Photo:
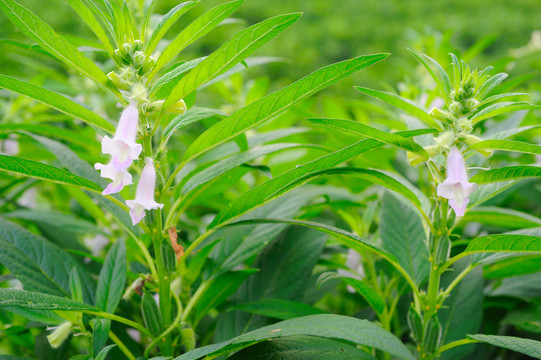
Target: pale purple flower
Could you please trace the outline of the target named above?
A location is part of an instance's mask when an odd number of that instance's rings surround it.
[[[124,186],[132,184],[132,177],[130,173],[125,170],[120,170],[111,162],[106,165],[98,163],[94,165],[95,169],[101,171],[101,177],[106,178],[112,180],[101,194],[108,195],[120,192],[124,187]]]
[[[469,201],[468,197],[469,197],[477,185],[473,183],[468,182],[464,159],[460,151],[456,147],[452,147],[449,152],[447,159],[447,177],[444,182],[437,186],[437,195],[444,198],[448,199],[450,204],[458,217],[463,216]]]
[[[136,143],[137,130],[138,126],[138,111],[136,103],[132,102],[122,113],[114,138],[112,139],[105,135],[102,140],[102,151],[103,153],[112,155],[111,164],[117,168],[120,171],[126,170],[139,156],[142,150],[142,146]]]
[[[145,215],[145,210],[151,210],[159,208],[163,208],[163,204],[159,204],[154,200],[154,196],[156,177],[156,172],[154,167],[152,158],[147,157],[145,160],[145,164],[137,188],[136,196],[135,200],[129,200],[125,203],[131,208],[129,213],[131,217],[133,225],[139,223]]]

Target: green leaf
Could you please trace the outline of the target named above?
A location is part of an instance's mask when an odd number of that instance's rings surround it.
[[[268,359],[277,360],[326,360],[330,359],[337,360],[376,360],[376,358],[364,351],[346,343],[320,337],[304,336],[292,336],[285,338],[271,339],[251,346],[236,353],[226,360],[247,360],[245,359],[258,360]]]
[[[78,218],[72,215],[53,211],[27,210],[17,210],[1,214],[5,218],[10,218],[21,219],[34,222],[47,224],[67,232],[74,234],[103,234],[103,231],[97,226],[89,221]]]
[[[252,26],[236,34],[232,39],[225,43],[217,50],[206,58],[178,82],[165,101],[162,109],[166,109],[195,90],[203,84],[226,71],[250,55],[258,49],[297,21],[301,14],[297,13],[273,17]]]
[[[293,301],[277,299],[263,299],[255,301],[241,304],[228,308],[228,311],[236,310],[277,319],[284,320],[303,316],[327,313],[324,311],[316,308],[304,303]]]
[[[529,228],[541,226],[541,219],[540,219],[527,213],[505,208],[491,207],[477,207],[468,211],[462,218],[460,222],[462,224],[466,224],[470,222],[478,222],[485,225],[515,229]]]
[[[536,177],[541,177],[541,167],[531,166],[508,166],[495,169],[480,172],[473,176],[470,180],[471,181],[478,184],[483,184],[507,181],[512,180],[517,180]]]
[[[180,33],[165,49],[157,61],[153,69],[149,75],[149,79],[152,79],[161,68],[175,58],[182,50],[195,41],[209,32],[235,11],[237,8],[241,6],[244,0],[237,0],[221,4],[211,9],[196,19],[183,29]]]
[[[366,152],[377,148],[383,146],[383,143],[370,139],[366,139],[307,163],[294,168],[285,173],[249,190],[231,202],[223,209],[218,214],[209,226],[211,228],[217,226],[240,216],[257,207],[267,203],[286,193],[308,181],[326,169],[332,168],[354,157]],[[404,136],[412,136],[426,134],[428,130],[418,130],[411,132],[399,133]],[[299,179],[304,179],[304,181],[299,181]]]
[[[428,110],[413,101],[399,96],[393,93],[355,86],[354,88],[364,94],[375,98],[398,108],[414,116],[424,123],[432,128],[441,129],[441,126],[433,119]]]
[[[46,294],[21,290],[0,288],[0,307],[15,307],[39,310],[51,310],[74,311],[83,311],[87,310],[96,311],[97,309],[91,305],[78,302],[65,298]]]
[[[382,241],[382,247],[397,258],[400,265],[408,272],[418,285],[422,284],[427,278],[429,272],[430,264],[428,260],[429,256],[426,234],[420,217],[409,207],[390,193],[386,192],[383,197],[383,199],[380,222],[380,233]]]
[[[342,281],[354,288],[366,301],[374,311],[375,311],[379,314],[383,313],[386,305],[384,299],[369,285],[364,281],[352,278],[347,277],[342,279]]]
[[[213,308],[221,304],[238,289],[243,282],[252,274],[258,270],[256,269],[245,269],[247,270],[233,271],[224,273],[212,279],[206,290],[196,304],[194,325],[196,324]]]
[[[197,122],[214,117],[220,118],[226,115],[223,111],[217,109],[197,107],[194,107],[183,114],[179,115],[172,119],[170,123],[166,127],[164,131],[164,143],[166,143],[175,131],[183,128],[193,123]]]
[[[359,70],[382,60],[388,56],[387,54],[379,54],[359,57],[325,67],[298,81],[282,89],[268,95],[244,107],[210,128],[194,141],[185,153],[184,160],[186,162],[228,140],[232,139],[239,134],[254,127],[263,122],[278,115],[296,103],[311,95]]]
[[[348,132],[365,136],[369,138],[407,150],[418,154],[428,160],[428,154],[421,146],[412,140],[396,134],[383,131],[356,121],[337,119],[306,119],[315,124]]]
[[[84,121],[101,129],[111,132],[115,132],[115,127],[110,123],[98,115],[79,104],[60,94],[36,85],[4,75],[0,75],[0,87],[12,91],[43,103],[57,110]]]
[[[488,97],[481,101],[477,106],[477,107],[481,107],[489,103],[506,98],[513,97],[522,96],[526,96],[529,94],[525,93],[503,93],[505,94],[500,94]]]
[[[274,219],[266,218],[264,219],[255,219],[243,220],[222,226],[222,228],[258,224],[283,223],[293,225],[303,226],[315,229],[322,232],[333,236],[340,242],[347,247],[361,252],[367,249],[376,253],[391,262],[397,264],[397,260],[394,256],[378,246],[371,244],[368,240],[341,229],[324,224],[306,221],[283,219]]]
[[[75,266],[83,282],[83,294],[86,302],[93,302],[95,283],[83,266],[77,262],[61,248],[41,237],[15,224],[0,217],[0,242],[2,250],[0,254],[0,262],[14,275],[21,281],[26,289],[38,291],[60,296],[67,296],[69,292],[69,273]]]
[[[484,236],[471,240],[467,248],[461,255],[461,257],[475,253],[515,252],[530,253],[541,253],[541,237],[537,236],[514,234],[497,234],[491,235]]]
[[[111,57],[115,57],[114,49],[111,44],[110,40],[105,31],[99,22],[94,15],[93,11],[81,0],[68,0],[69,4],[73,9],[79,16],[90,28],[94,33],[103,45]]]
[[[492,279],[499,279],[534,273],[541,271],[541,255],[534,255],[526,256],[518,253],[516,257],[506,258],[493,264],[484,267],[483,271],[485,278]]]
[[[75,46],[58,34],[47,24],[34,14],[13,0],[0,0],[0,8],[12,23],[27,36],[39,44],[44,49],[59,59],[73,68],[94,80],[98,85],[118,98],[122,98],[121,94],[117,91],[107,87],[108,79],[99,67],[81,53]]]
[[[127,269],[126,248],[123,240],[118,240],[109,250],[105,259],[105,261],[100,273],[96,295],[96,307],[106,312],[113,314],[118,306],[124,290],[127,274]]]
[[[101,188],[96,184],[88,180],[73,174],[65,170],[48,165],[33,161],[15,157],[3,155],[0,155],[0,171],[7,171],[19,175],[45,180],[61,184],[73,185],[82,188],[96,192],[101,192]]]
[[[106,360],[106,358],[109,352],[116,346],[117,346],[116,344],[112,344],[105,347],[98,353],[94,359],[95,360]]]
[[[393,335],[374,324],[368,321],[345,316],[328,314],[320,314],[287,320],[244,334],[230,340],[220,343],[201,347],[174,359],[177,360],[196,360],[208,355],[213,357],[247,347],[263,340],[277,338],[283,339],[290,336],[303,335],[324,337],[372,347],[402,359],[414,360],[414,358],[406,347]]]
[[[236,154],[217,163],[199,172],[189,179],[182,188],[181,193],[184,195],[197,188],[209,182],[228,171],[248,162],[263,156],[277,152],[291,149],[304,148],[314,148],[321,149],[319,146],[307,144],[299,144],[282,143],[278,144],[272,144],[254,148],[250,150]]]
[[[488,335],[478,334],[476,335],[469,335],[470,338],[492,345],[518,352],[537,359],[541,359],[541,342],[529,339],[515,337],[509,336],[502,336]]]
[[[523,134],[530,131],[535,130],[541,129],[541,125],[533,125],[531,126],[527,126],[509,129],[504,130],[493,134],[488,135],[487,138],[491,140],[501,140],[519,135]]]
[[[92,329],[92,354],[98,355],[105,345],[108,339],[111,328],[111,319],[91,319]]]
[[[535,154],[541,155],[541,146],[518,141],[504,140],[485,140],[470,146],[470,149],[489,149],[506,151],[510,151]]]
[[[500,102],[486,107],[482,109],[473,115],[470,119],[474,125],[475,124],[483,120],[499,115],[506,113],[513,112],[521,110],[537,110],[541,109],[541,105],[536,105],[523,102]]]
[[[145,53],[147,56],[151,55],[154,51],[159,42],[164,36],[167,32],[175,23],[178,19],[196,5],[199,1],[188,1],[179,4],[171,9],[160,21],[155,27],[150,38],[146,44]]]
[[[445,71],[438,62],[433,59],[425,54],[419,55],[414,51],[412,49],[408,49],[426,69],[429,73],[436,83],[439,89],[441,94],[444,98],[447,103],[451,103],[450,94],[453,89],[451,85],[449,77]],[[429,63],[436,68],[436,71],[432,70],[434,69],[427,63]]]
[[[182,63],[166,73],[157,80],[152,87],[149,92],[151,97],[160,98],[166,98],[182,77],[184,77],[187,72],[194,68],[206,58],[202,57],[186,62]]]
[[[41,135],[45,135],[49,138],[55,138],[67,141],[76,145],[84,147],[96,153],[100,151],[99,143],[93,139],[85,138],[80,135],[82,134],[56,126],[40,124],[7,123],[5,124],[0,124],[0,133],[11,133],[15,132],[36,134]]]

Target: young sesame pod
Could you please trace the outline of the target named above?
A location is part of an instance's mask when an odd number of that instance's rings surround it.
[[[441,340],[442,330],[438,318],[436,314],[435,314],[430,317],[427,323],[424,330],[423,339],[423,348],[426,352],[430,354],[434,352],[438,347]]]
[[[411,334],[411,336],[416,343],[420,344],[423,340],[423,328],[422,319],[419,313],[415,310],[413,306],[411,306],[408,311],[407,316],[407,321]]]
[[[445,235],[441,236],[438,242],[435,252],[434,257],[435,263],[439,265],[445,263],[449,258],[451,247],[451,242],[447,234],[443,234]]]
[[[176,267],[176,256],[172,247],[168,242],[162,242],[161,247],[160,245],[160,250],[165,271],[169,273],[175,271]]]
[[[141,301],[141,309],[144,322],[147,329],[155,336],[159,335],[163,328],[161,320],[161,315],[155,300],[151,294],[147,292],[144,292]]]
[[[194,349],[196,345],[196,338],[194,330],[190,327],[186,327],[181,330],[181,345],[183,345],[184,346],[186,351],[190,351]]]

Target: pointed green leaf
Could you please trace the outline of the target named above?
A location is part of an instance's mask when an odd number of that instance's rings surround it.
[[[423,148],[412,140],[396,134],[383,131],[356,121],[337,119],[325,119],[320,118],[316,119],[306,119],[315,124],[348,132],[365,136],[369,138],[407,150],[418,154],[428,160],[428,155]]]
[[[12,23],[18,28],[27,36],[36,42],[44,49],[68,65],[92,79],[105,90],[121,99],[121,94],[116,90],[107,87],[108,79],[99,67],[86,57],[73,45],[61,36],[56,33],[51,26],[50,26],[30,11],[13,0],[0,0],[0,8]]]
[[[541,110],[541,105],[530,104],[523,102],[500,102],[486,107],[482,109],[473,115],[470,119],[474,125],[475,124],[483,120],[499,115],[511,112],[522,110]]]
[[[196,5],[199,1],[186,1],[188,2],[181,3],[171,9],[160,21],[155,27],[150,38],[146,44],[145,51],[147,56],[151,55],[154,51],[159,42],[167,32],[175,23],[178,19]]]
[[[164,143],[166,143],[175,131],[183,128],[193,123],[201,121],[207,119],[216,117],[220,118],[226,115],[223,111],[217,109],[197,107],[193,107],[185,113],[177,116],[171,120],[164,130]]]
[[[110,249],[107,254],[105,261],[100,273],[96,295],[96,306],[103,311],[110,313],[114,313],[119,303],[124,290],[127,274],[126,248],[123,240],[118,240]]]
[[[531,166],[508,166],[490,170],[483,171],[473,176],[470,180],[478,184],[483,184],[507,181],[512,180],[517,180],[535,177],[541,177],[541,167]]]
[[[315,176],[321,174],[326,169],[330,169],[354,157],[366,152],[377,148],[383,146],[383,143],[372,139],[366,139],[322,157],[292,169],[285,173],[249,190],[231,202],[223,209],[220,212],[209,226],[211,228],[217,226],[240,216],[255,208],[267,203],[310,180]],[[409,137],[428,133],[432,130],[417,130],[410,132],[401,132],[400,135]]]
[[[69,299],[51,295],[21,290],[0,288],[0,307],[17,307],[30,309],[49,310],[76,311],[82,311],[89,310],[93,311],[97,310],[94,306],[74,301]]]
[[[438,62],[433,59],[425,54],[419,55],[414,51],[412,49],[408,49],[426,69],[430,74],[436,83],[439,89],[441,94],[444,98],[447,104],[451,102],[450,98],[450,94],[452,89],[449,77],[445,71]],[[428,62],[434,67],[437,68],[435,72]]]
[[[470,146],[470,149],[487,149],[518,152],[534,154],[541,155],[541,146],[518,141],[504,140],[485,140]]]
[[[254,52],[266,43],[271,40],[297,21],[301,14],[296,13],[273,17],[252,26],[238,33],[231,39],[210,55],[178,82],[165,101],[162,109],[166,109],[195,90],[200,86],[231,68]]]
[[[103,45],[111,57],[115,56],[114,49],[111,44],[110,40],[105,31],[97,19],[92,11],[83,1],[79,0],[68,0],[69,4],[73,9],[79,16],[90,28]]]
[[[4,75],[0,75],[0,87],[12,91],[43,103],[57,110],[82,120],[101,129],[111,132],[115,132],[115,127],[110,123],[98,115],[70,99],[62,95],[55,92],[33,84]]]
[[[428,110],[417,104],[411,100],[407,99],[395,94],[388,92],[355,86],[354,88],[364,94],[375,98],[398,108],[414,116],[427,125],[433,128],[437,129],[441,129],[441,126],[433,119]]]
[[[511,350],[516,352],[521,353],[536,359],[541,359],[541,342],[529,339],[509,336],[502,336],[488,335],[479,334],[475,335],[469,335],[470,338],[495,346]]]
[[[65,170],[48,165],[33,161],[15,157],[3,155],[0,155],[0,171],[5,171],[24,176],[50,181],[57,183],[71,185],[75,186],[96,192],[101,192],[101,188],[96,184],[86,179],[73,174]]]
[[[341,315],[321,314],[307,316],[283,321],[239,336],[230,340],[220,343],[206,346],[196,349],[178,357],[173,360],[196,360],[208,355],[213,357],[230,352],[239,350],[267,339],[279,338],[283,339],[291,336],[302,335],[316,336],[340,340],[356,344],[372,347],[392,355],[401,359],[414,360],[414,358],[402,342],[393,335],[372,322]]]
[[[460,223],[465,224],[472,222],[478,222],[485,225],[515,229],[529,228],[541,226],[541,219],[527,213],[506,208],[490,207],[476,207],[470,210],[464,215],[460,221]]]
[[[375,360],[377,359],[365,351],[343,342],[333,340],[320,337],[306,336],[290,336],[290,337],[278,339],[272,339],[258,343],[240,351],[231,356],[227,360],[265,359],[280,360],[326,360],[330,359],[335,360]]]
[[[219,176],[243,164],[269,154],[290,149],[305,148],[313,148],[322,149],[319,146],[307,144],[299,144],[282,143],[278,144],[272,144],[254,148],[234,155],[216,163],[196,174],[187,181],[182,188],[181,193],[185,195],[196,188],[205,184]]]
[[[343,281],[354,289],[363,297],[373,310],[380,314],[384,312],[386,304],[383,298],[369,285],[365,281],[357,279],[351,278],[343,278]]]
[[[537,236],[513,234],[496,234],[494,235],[488,235],[471,240],[467,248],[463,254],[467,255],[476,253],[514,252],[529,253],[541,253],[541,237]]]
[[[187,72],[194,68],[206,58],[202,57],[186,62],[182,63],[166,73],[157,80],[152,87],[149,92],[150,96],[161,99],[167,97],[171,92],[181,78],[184,77]]]
[[[206,34],[213,29],[236,10],[237,8],[241,6],[244,0],[236,0],[221,4],[211,9],[196,19],[180,32],[180,33],[165,49],[157,61],[153,69],[149,75],[149,79],[152,79],[160,69],[176,57],[182,50],[195,41]]]
[[[76,267],[83,283],[83,295],[86,302],[91,302],[94,297],[95,283],[83,266],[77,262],[61,248],[45,239],[7,220],[0,218],[0,243],[2,250],[0,254],[0,262],[14,275],[21,281],[26,289],[38,291],[60,296],[66,296],[70,294],[69,283],[69,272]]]
[[[311,95],[359,70],[382,60],[388,56],[387,54],[378,54],[358,57],[325,67],[298,81],[282,89],[268,95],[239,110],[207,130],[186,150],[184,162],[190,160],[202,153],[232,138],[245,131],[255,127],[259,124],[283,112],[296,103]]]

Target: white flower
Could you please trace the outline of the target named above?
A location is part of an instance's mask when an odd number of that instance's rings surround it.
[[[145,210],[151,210],[159,208],[163,208],[163,204],[157,203],[154,199],[154,193],[156,178],[156,172],[151,158],[147,157],[145,160],[145,164],[137,188],[136,196],[135,200],[129,200],[125,203],[131,208],[129,213],[131,217],[133,225],[139,223],[145,215]]]
[[[458,217],[463,216],[469,201],[468,197],[469,197],[477,185],[473,183],[468,182],[464,159],[460,151],[456,147],[452,147],[449,152],[447,159],[447,177],[444,182],[437,186],[437,195],[444,198],[448,199],[450,204]]]
[[[112,155],[111,164],[119,171],[126,170],[139,156],[142,150],[142,146],[136,143],[137,130],[138,124],[138,111],[136,103],[132,102],[122,113],[114,138],[112,139],[105,135],[102,140],[102,152],[106,154]]]
[[[124,169],[124,170],[119,171],[116,165],[112,162],[106,165],[98,163],[94,165],[95,169],[101,171],[101,177],[112,180],[114,181],[108,184],[108,185],[102,193],[103,195],[107,195],[117,193],[121,191],[124,187],[124,186],[132,184],[132,178],[131,174]]]

